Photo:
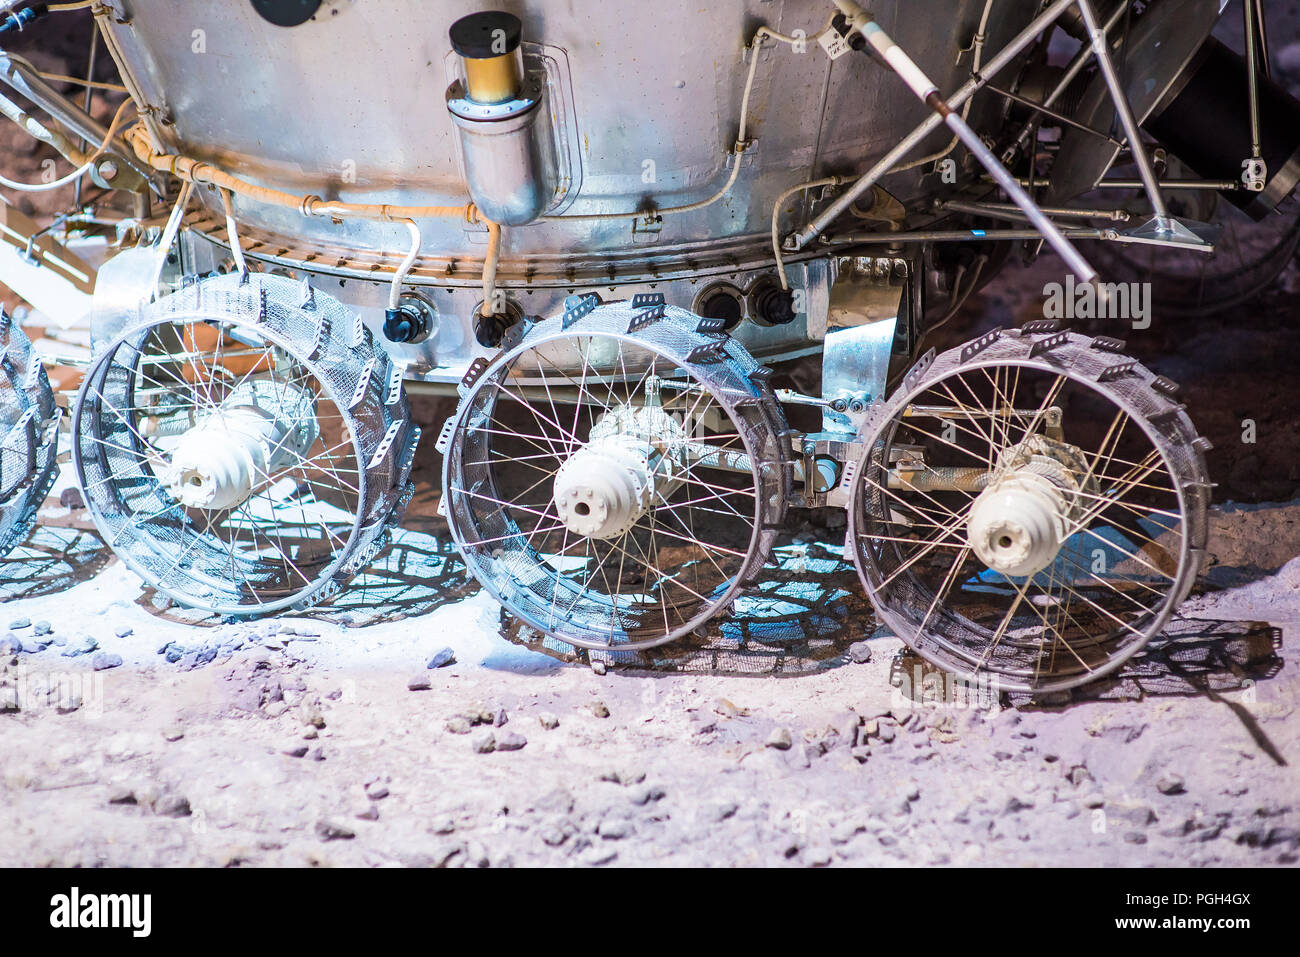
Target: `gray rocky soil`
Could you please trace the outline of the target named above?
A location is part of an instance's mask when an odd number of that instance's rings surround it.
[[[1294,263],[1271,294],[1228,315],[1184,326],[1159,322],[1129,343],[1145,362],[1182,383],[1192,417],[1217,446],[1209,461],[1218,490],[1207,575],[1166,633],[1111,681],[1047,701],[963,697],[876,626],[855,574],[841,559],[842,524],[816,515],[787,535],[759,596],[698,638],[647,657],[585,661],[554,647],[521,647],[491,599],[468,581],[435,510],[437,463],[430,450],[417,471],[420,489],[394,546],[333,606],[308,615],[239,623],[195,618],[144,589],[95,534],[65,474],[30,541],[0,565],[0,865],[925,865],[1294,865],[1300,858],[1300,672],[1286,654],[1300,626],[1300,434],[1295,425],[1300,277]],[[1042,284],[1060,269],[1047,258],[1028,270],[1011,270],[969,303],[950,330],[951,346],[990,326],[1037,318]],[[1300,44],[1279,45],[1278,61],[1300,81]],[[47,215],[68,197],[40,197],[23,208]],[[1240,421],[1257,420],[1260,440],[1244,449]],[[420,415],[435,426],[447,409],[424,407]]]
[[[0,608],[4,656],[0,660],[0,865],[780,865],[877,864],[1286,865],[1300,860],[1300,681],[1282,646],[1300,624],[1300,523],[1300,503],[1215,510],[1212,572],[1166,635],[1111,682],[1044,703],[957,695],[874,623],[829,529],[807,524],[780,551],[768,598],[657,661],[570,662],[507,642],[495,603],[465,582],[423,489],[396,545],[340,604],[313,616],[238,623],[196,622],[148,592],[54,496],[34,539],[6,562],[13,599]]]

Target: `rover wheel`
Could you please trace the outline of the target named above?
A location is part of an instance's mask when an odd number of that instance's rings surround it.
[[[222,614],[249,614],[309,605],[328,598],[377,552],[410,493],[409,473],[419,430],[413,426],[399,376],[353,314],[338,301],[284,276],[220,276],[190,286],[149,306],[145,320],[103,349],[86,376],[73,412],[74,462],[88,508],[106,542],[148,583],[181,604]]]
[[[56,479],[57,436],[59,416],[47,376],[28,339],[4,312],[0,310],[0,468],[0,557],[25,540],[36,520],[36,513]]]
[[[1122,355],[1123,342],[1056,331],[1046,322],[1008,333],[995,332],[955,350],[922,359],[871,422],[867,453],[855,468],[848,537],[863,584],[884,623],[921,656],[958,676],[1006,690],[1049,692],[1082,684],[1114,670],[1158,632],[1194,582],[1204,553],[1209,487],[1201,440],[1176,399],[1176,386]]]
[[[508,611],[528,625],[578,647],[628,650],[658,645],[684,635],[723,609],[764,563],[783,513],[790,480],[784,421],[761,369],[740,345],[685,310],[650,300],[597,305],[594,297],[574,297],[566,314],[537,323],[489,364],[470,371],[458,409],[438,439],[444,454],[443,503],[452,534],[471,572]]]

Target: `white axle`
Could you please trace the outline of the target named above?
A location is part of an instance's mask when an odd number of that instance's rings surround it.
[[[173,450],[166,480],[171,494],[187,507],[220,511],[238,506],[278,468],[303,457],[319,434],[312,397],[302,390],[256,379],[242,384],[220,407],[181,435]]]

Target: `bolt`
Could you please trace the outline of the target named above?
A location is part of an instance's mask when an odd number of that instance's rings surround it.
[[[115,160],[109,159],[99,164],[98,168],[98,172],[102,179],[109,181],[113,180],[119,174],[119,168]]]

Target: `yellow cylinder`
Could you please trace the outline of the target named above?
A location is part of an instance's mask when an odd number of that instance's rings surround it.
[[[469,99],[479,103],[498,103],[516,98],[521,88],[521,70],[517,50],[500,56],[488,58],[463,58],[466,92]]]

